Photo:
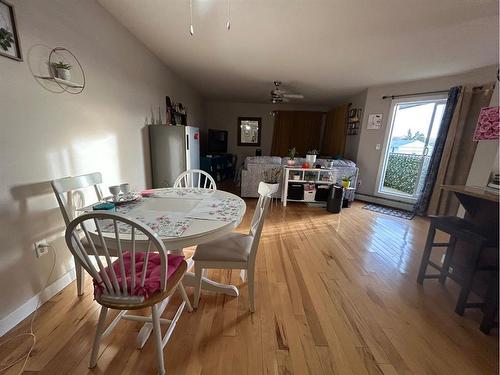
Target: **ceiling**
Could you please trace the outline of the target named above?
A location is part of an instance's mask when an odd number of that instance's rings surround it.
[[[189,35],[189,0],[97,0],[172,70],[188,82],[206,98],[239,101],[268,102],[273,80],[282,80],[284,88],[306,95],[299,103],[328,104],[370,86],[454,74],[484,66],[498,63],[498,0],[230,0],[231,12],[231,30],[226,30],[227,0],[193,0],[194,36]]]

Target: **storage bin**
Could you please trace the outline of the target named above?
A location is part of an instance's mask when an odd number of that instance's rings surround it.
[[[288,190],[287,199],[296,200],[303,200],[304,198],[304,185],[300,183],[289,183],[288,186]]]
[[[316,187],[315,201],[327,201],[330,185],[325,185],[317,184]]]
[[[304,191],[304,201],[309,202],[313,202],[315,201],[315,197],[316,191],[314,190],[307,190],[309,191]]]

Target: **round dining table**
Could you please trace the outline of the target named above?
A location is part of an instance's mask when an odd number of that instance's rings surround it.
[[[166,188],[147,190],[141,193],[141,198],[132,202],[116,206],[116,211],[125,216],[137,219],[146,223],[162,240],[168,252],[177,255],[183,255],[183,249],[201,244],[221,237],[229,233],[240,224],[246,210],[246,205],[243,199],[231,193],[224,191],[199,188]],[[237,286],[219,283],[203,275],[202,280],[202,289],[238,297],[239,293]],[[137,347],[143,347],[152,330],[152,324],[145,323],[137,338]],[[191,258],[187,258],[188,270],[182,281],[185,286],[195,286],[195,275],[190,270],[195,262]],[[164,310],[168,302],[166,300],[164,305],[160,307],[160,312]]]
[[[160,237],[168,252],[177,255],[183,255],[183,249],[201,244],[221,237],[229,233],[240,224],[246,210],[246,205],[243,199],[231,193],[224,191],[199,188],[165,188],[147,190],[141,193],[142,198],[126,204],[117,205],[116,212],[128,217],[137,219],[147,224]],[[204,277],[202,281],[202,288],[238,297],[238,290],[235,286],[221,284]],[[184,278],[184,284],[188,286],[194,286],[194,273],[188,272]],[[188,269],[193,265],[193,260],[187,257]]]

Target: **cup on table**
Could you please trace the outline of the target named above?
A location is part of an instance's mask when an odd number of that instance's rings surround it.
[[[115,201],[116,201],[119,194],[120,194],[121,188],[119,185],[112,185],[114,186],[110,186],[109,189],[110,193],[112,194]]]
[[[120,185],[119,186],[119,187],[122,193],[126,196],[130,193],[130,184],[128,183],[124,183]]]

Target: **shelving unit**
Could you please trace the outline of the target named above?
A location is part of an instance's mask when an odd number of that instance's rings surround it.
[[[306,200],[288,199],[288,185],[290,182],[295,183],[308,183],[322,185],[332,185],[337,183],[339,175],[336,169],[311,168],[289,167],[284,167],[283,174],[283,184],[281,201],[283,206],[286,207],[287,201],[300,202],[311,202]],[[354,196],[355,188],[346,188],[346,199],[351,201],[354,200]],[[315,175],[315,178],[306,178],[307,173]],[[302,177],[296,180],[291,176],[298,174]],[[357,175],[352,178],[355,184],[357,180]],[[329,179],[322,179],[326,175]]]

